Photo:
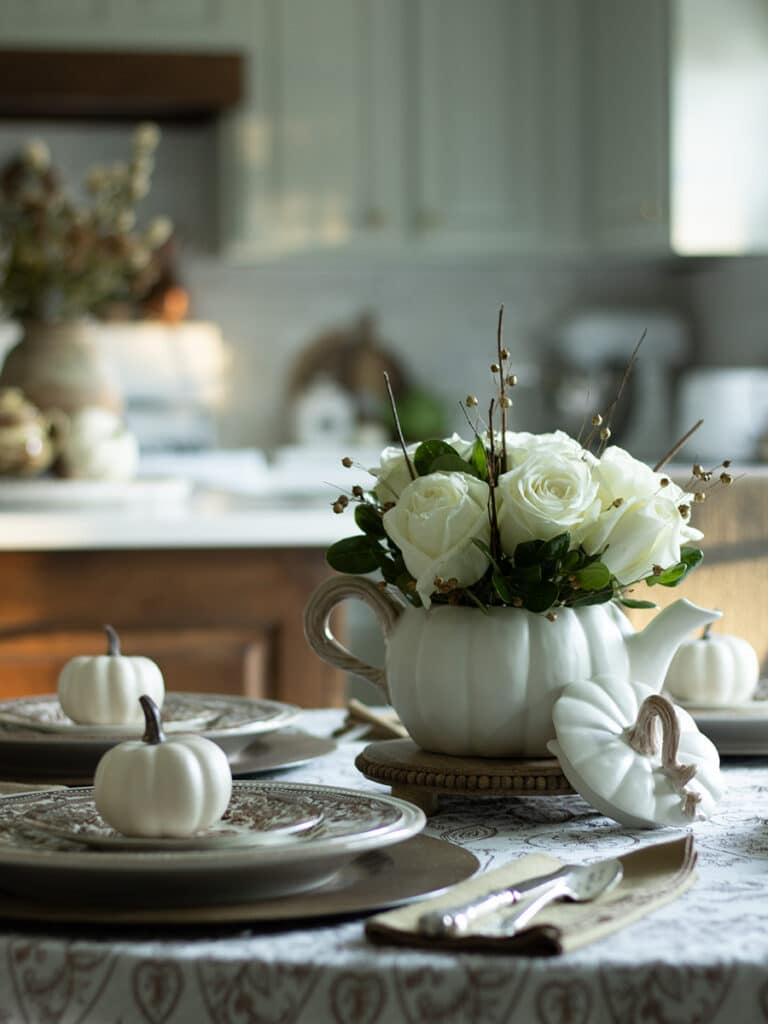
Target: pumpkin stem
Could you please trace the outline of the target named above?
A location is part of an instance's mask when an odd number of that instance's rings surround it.
[[[121,653],[119,637],[116,630],[111,625],[107,624],[104,627],[108,642],[108,656],[119,656]]]
[[[164,742],[166,738],[162,726],[159,708],[152,698],[146,695],[142,695],[139,699],[145,718],[145,730],[142,741],[153,746]]]
[[[709,640],[712,627],[713,624],[710,621],[705,627],[701,635],[700,639],[705,640]]]
[[[658,695],[648,696],[641,706],[635,724],[626,732],[626,739],[630,747],[637,752],[646,756],[655,754],[657,748],[655,730],[655,719],[659,719],[662,726],[662,739],[661,762],[662,769],[683,798],[683,812],[690,820],[695,817],[697,804],[701,801],[701,795],[685,789],[686,785],[696,776],[696,766],[680,764],[677,760],[680,737],[680,727],[673,705],[665,698]]]

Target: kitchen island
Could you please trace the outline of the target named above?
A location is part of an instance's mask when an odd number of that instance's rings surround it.
[[[290,503],[200,488],[182,500],[158,503],[129,502],[75,507],[46,505],[41,511],[6,504],[0,514],[0,698],[55,691],[60,666],[71,656],[106,652],[102,626],[109,621],[120,633],[124,653],[148,655],[161,665],[169,689],[202,692],[221,692],[276,699],[305,706],[340,705],[344,698],[345,676],[321,662],[304,642],[302,607],[315,586],[330,573],[323,554],[327,546],[355,529],[348,518],[333,515],[324,497]]]
[[[0,698],[54,691],[61,663],[73,655],[105,651],[102,626],[109,621],[121,632],[125,652],[146,654],[160,662],[170,689],[275,698],[305,706],[337,706],[344,701],[345,677],[320,661],[303,640],[303,605],[318,582],[330,574],[323,552],[332,542],[357,532],[350,514],[333,515],[327,489],[291,499],[239,494],[200,486],[186,499],[159,503],[34,510],[3,504],[0,513]],[[724,612],[716,631],[737,634],[756,647],[763,675],[768,674],[768,635],[764,629],[768,598],[768,470],[758,466],[737,468],[733,487],[716,489],[695,511],[694,523],[703,531],[704,563],[678,588],[636,586],[631,596],[664,604],[681,597]],[[634,611],[629,614],[639,628],[654,612]],[[673,475],[685,483],[682,468]]]

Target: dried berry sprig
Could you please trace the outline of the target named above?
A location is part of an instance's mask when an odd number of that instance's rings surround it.
[[[596,412],[592,418],[592,429],[583,445],[586,450],[590,449],[595,440],[599,437],[599,443],[597,455],[601,456],[612,434],[612,423],[615,412],[638,358],[639,351],[647,335],[647,329],[644,329],[633,351],[621,377],[616,394],[605,413]]]

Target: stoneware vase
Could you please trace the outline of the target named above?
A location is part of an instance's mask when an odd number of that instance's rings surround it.
[[[546,743],[555,738],[552,714],[554,703],[567,683],[602,675],[642,682],[659,692],[674,651],[690,631],[720,616],[682,599],[664,609],[640,632],[635,632],[624,615],[611,604],[558,609],[556,619],[515,608],[489,608],[487,615],[477,608],[434,606],[428,611],[404,605],[370,581],[356,576],[337,576],[318,586],[305,610],[305,632],[310,645],[322,659],[335,666],[360,675],[379,686],[385,699],[394,707],[413,740],[424,750],[456,756],[505,757],[549,756]],[[386,670],[365,664],[340,644],[330,631],[329,618],[335,606],[351,596],[371,606],[385,634]]]
[[[44,411],[57,410],[69,414],[88,406],[101,406],[118,413],[122,410],[121,395],[114,376],[100,348],[97,325],[85,320],[56,323],[27,322],[22,338],[8,353],[0,373],[0,386],[18,387],[32,403]]]

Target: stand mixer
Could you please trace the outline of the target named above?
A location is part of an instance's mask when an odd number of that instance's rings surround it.
[[[568,318],[555,332],[555,349],[560,361],[560,376],[555,386],[555,403],[561,416],[569,418],[568,428],[577,433],[585,413],[587,424],[594,412],[605,412],[615,397],[622,375],[641,336],[646,334],[622,397],[613,426],[613,441],[637,457],[653,464],[677,441],[673,394],[674,372],[685,360],[688,349],[688,333],[684,321],[675,314],[660,311],[580,310]]]

